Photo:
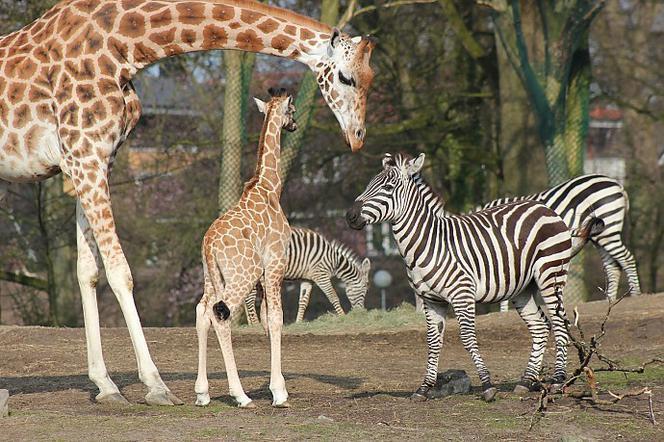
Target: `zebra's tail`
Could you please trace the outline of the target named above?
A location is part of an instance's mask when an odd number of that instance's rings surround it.
[[[572,257],[576,255],[584,246],[588,242],[590,238],[597,235],[603,231],[605,227],[604,221],[597,217],[594,216],[589,218],[584,225],[576,229],[572,230]]]

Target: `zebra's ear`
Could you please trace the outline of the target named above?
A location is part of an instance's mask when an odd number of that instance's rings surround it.
[[[266,107],[266,103],[259,99],[255,97],[254,98],[254,99],[259,111],[264,114],[265,114]]]
[[[371,263],[369,259],[370,258],[365,258],[362,262],[362,270],[363,272],[368,274],[370,270]]]
[[[395,166],[395,161],[393,156],[389,153],[385,153],[382,161],[382,165],[385,170],[389,167]]]
[[[425,158],[425,154],[421,153],[417,158],[409,160],[406,167],[408,175],[411,176],[415,174],[420,172],[423,166]]]

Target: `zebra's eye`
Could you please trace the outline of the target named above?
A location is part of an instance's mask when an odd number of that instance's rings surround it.
[[[394,184],[388,183],[383,186],[383,189],[389,192],[393,190],[394,190],[395,186],[393,185]]]
[[[344,84],[348,86],[355,87],[355,80],[351,77],[347,77],[340,71],[339,70],[338,76],[341,83]]]

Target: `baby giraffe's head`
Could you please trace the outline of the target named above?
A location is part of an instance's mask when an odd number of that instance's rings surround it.
[[[297,125],[294,118],[295,112],[295,107],[293,103],[292,96],[283,88],[276,89],[271,87],[268,92],[272,98],[267,103],[257,98],[254,98],[260,112],[266,115],[266,119],[272,121],[278,126],[290,132],[297,130]]]

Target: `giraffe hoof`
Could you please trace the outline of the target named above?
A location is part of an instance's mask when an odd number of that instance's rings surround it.
[[[210,398],[209,393],[197,393],[197,398],[195,404],[197,406],[207,406],[210,402]]]
[[[277,404],[273,404],[273,407],[278,408],[290,408],[291,406],[289,402],[288,401],[284,401],[284,402]]]
[[[129,405],[129,403],[123,395],[118,392],[109,394],[102,395],[101,393],[97,395],[95,399],[97,403],[111,404],[120,405]]]
[[[517,384],[514,388],[513,393],[520,397],[524,396],[530,392],[530,388],[526,386],[521,384]]]
[[[426,399],[428,399],[426,395],[415,392],[410,396],[410,400],[414,402],[423,402],[428,400]]]
[[[168,391],[162,391],[164,390],[156,392],[150,392],[144,397],[148,405],[166,406],[177,405],[184,403],[178,399],[178,398]]]
[[[497,389],[496,387],[491,387],[483,391],[482,397],[486,402],[490,402],[494,400],[498,390]]]
[[[238,407],[241,408],[248,409],[252,409],[256,408],[256,406],[254,402],[250,400],[249,402],[242,404],[238,404]]]

